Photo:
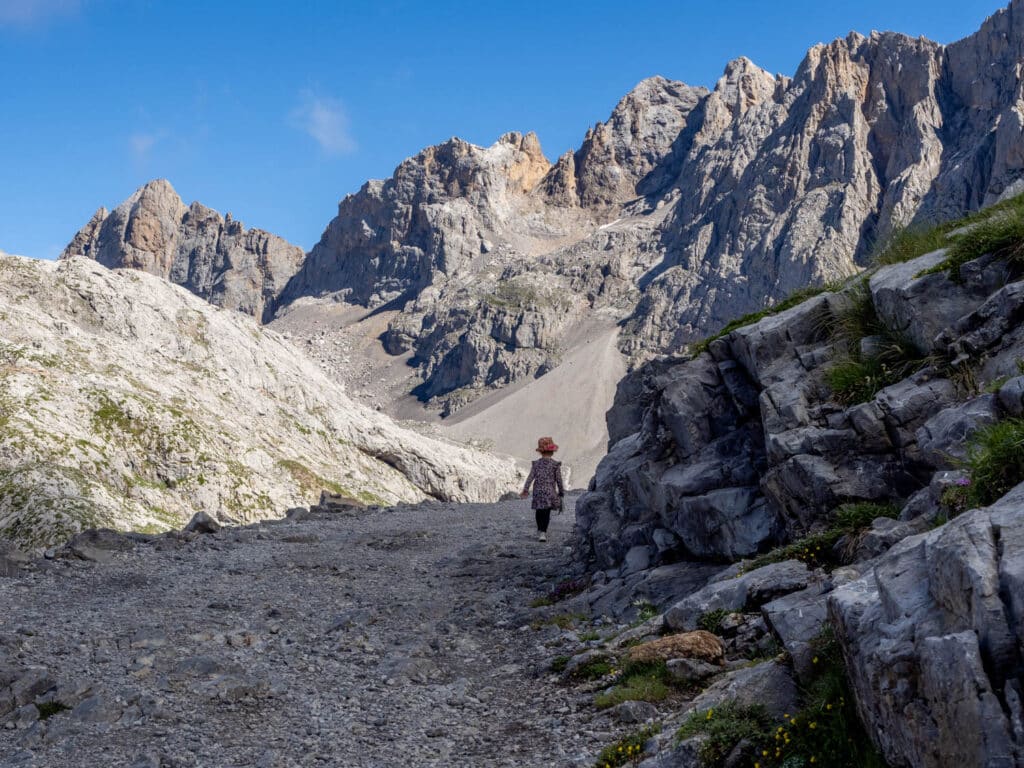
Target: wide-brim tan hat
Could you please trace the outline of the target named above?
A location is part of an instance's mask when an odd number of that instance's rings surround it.
[[[551,437],[542,437],[538,439],[538,444],[536,451],[541,453],[554,452],[558,450],[558,446],[554,442]]]

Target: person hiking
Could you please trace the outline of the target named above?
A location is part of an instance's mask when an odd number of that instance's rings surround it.
[[[538,441],[537,451],[542,457],[533,461],[520,498],[526,498],[533,484],[533,496],[531,505],[535,512],[539,541],[543,542],[547,540],[546,533],[550,520],[550,514],[553,509],[561,510],[564,491],[561,469],[561,463],[552,458],[558,447],[550,437],[541,437]]]

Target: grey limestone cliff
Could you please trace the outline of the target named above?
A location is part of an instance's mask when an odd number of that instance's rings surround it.
[[[102,207],[65,249],[60,258],[84,255],[110,268],[135,268],[157,275],[186,288],[214,304],[264,319],[275,300],[305,258],[302,250],[261,229],[245,229],[242,224],[196,202],[187,207],[166,180],[155,180],[142,187],[110,213]]]
[[[389,301],[403,311],[388,334],[392,351],[414,350],[428,398],[461,388],[500,384],[542,371],[581,315],[594,309],[627,321],[622,347],[637,360],[675,349],[749,311],[777,302],[799,288],[851,276],[861,268],[873,247],[904,224],[950,218],[998,199],[1024,176],[1020,116],[1024,111],[1018,68],[1024,46],[1024,6],[1018,0],[986,21],[977,33],[949,47],[895,33],[854,34],[811,49],[793,77],[771,75],[744,58],[733,60],[711,92],[658,77],[643,81],[616,106],[608,121],[589,129],[579,150],[548,164],[534,136],[509,135],[487,150],[454,139],[404,162],[388,182],[372,182],[346,200],[283,298],[328,294],[374,307]],[[560,305],[532,302],[547,322],[542,331],[534,315],[492,300],[509,281],[543,283],[564,299]],[[503,329],[530,326],[529,343],[519,344]],[[531,342],[544,335],[549,339],[540,351]]]

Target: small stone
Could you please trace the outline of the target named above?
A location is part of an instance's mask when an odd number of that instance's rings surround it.
[[[223,526],[205,512],[200,511],[196,513],[185,527],[184,531],[189,533],[210,534],[218,532]]]

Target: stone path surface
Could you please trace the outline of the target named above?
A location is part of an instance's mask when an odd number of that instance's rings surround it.
[[[100,562],[60,559],[44,562],[20,577],[0,579],[0,673],[37,668],[14,688],[51,692],[26,705],[0,731],[0,766],[175,768],[189,766],[591,766],[598,751],[625,729],[594,709],[587,695],[561,684],[549,665],[560,648],[578,645],[576,632],[538,621],[530,602],[573,573],[568,544],[573,511],[554,517],[548,544],[537,543],[526,501],[486,505],[428,504],[354,513],[315,514],[204,535],[182,534],[139,541],[123,552],[99,552]],[[49,698],[73,708],[54,713]]]

